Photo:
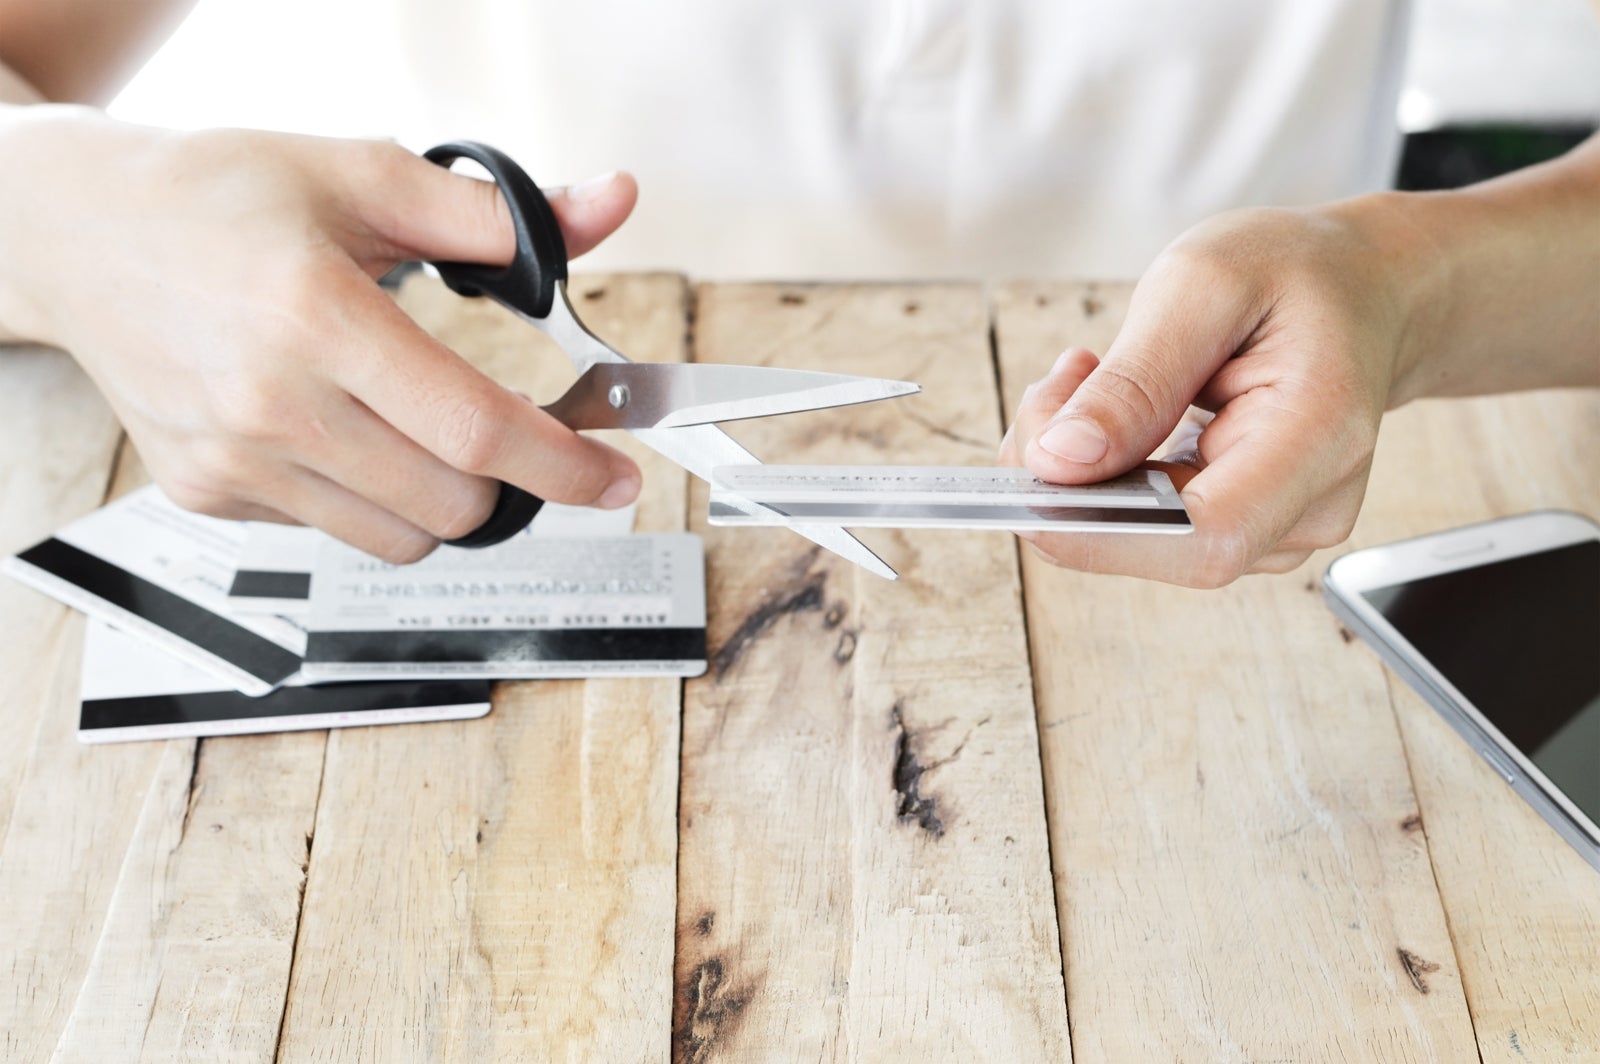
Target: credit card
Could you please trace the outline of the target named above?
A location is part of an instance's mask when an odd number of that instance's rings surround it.
[[[1035,530],[1055,532],[1079,531],[1183,534],[1193,530],[1182,499],[1164,471],[1141,469],[1097,484],[1065,486],[1042,482],[1024,469],[994,467],[749,465],[718,467],[713,473],[709,519],[712,525],[731,526],[821,524],[855,527]]]
[[[238,614],[227,608],[226,594],[245,535],[243,524],[190,513],[175,505],[153,484],[129,494],[64,527],[53,536],[0,564],[7,573],[76,609],[107,622],[223,680],[225,685],[250,695],[261,696],[288,678],[298,669],[305,633],[290,621],[276,616]]]
[[[391,566],[333,540],[324,543],[314,567],[304,675],[315,680],[415,678],[540,678],[661,675],[696,676],[706,668],[706,622],[703,545],[698,535],[674,533],[587,538],[519,537],[482,551],[443,547],[419,563],[404,567]]]
[[[79,741],[97,743],[214,736],[476,718],[490,711],[490,684],[483,680],[418,682],[409,680],[306,686],[298,676],[262,697],[251,697],[223,687],[214,676],[165,653],[152,653],[148,644],[92,618],[86,628],[80,699]]]
[[[263,613],[302,618],[310,609],[312,571],[321,546],[331,538],[317,529],[267,523],[250,523],[227,594],[227,606],[236,613]],[[632,530],[636,512],[636,503],[613,510],[545,503],[531,524],[517,535],[548,538],[627,536]]]

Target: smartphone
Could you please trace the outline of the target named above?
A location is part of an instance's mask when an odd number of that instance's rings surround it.
[[[1600,595],[1600,524],[1575,513],[1542,510],[1353,552],[1333,562],[1323,577],[1324,596],[1336,615],[1448,721],[1457,732],[1594,867],[1600,871]]]

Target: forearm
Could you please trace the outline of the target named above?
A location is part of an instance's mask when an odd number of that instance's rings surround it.
[[[1600,140],[1598,136],[1556,160],[1484,183],[1448,192],[1383,194],[1338,205],[1374,234],[1383,229],[1392,283],[1407,295],[1410,311],[1391,396],[1391,407],[1420,397],[1482,394],[1540,387],[1600,386]]]
[[[68,104],[0,102],[0,343],[59,343],[45,324],[45,309],[61,286],[37,283],[54,275],[48,266],[63,245],[83,242],[79,224],[91,221],[96,201],[92,175],[112,173],[117,167],[116,143],[138,129],[109,119],[97,108]]]
[[[195,0],[7,0],[0,0],[0,62],[44,100],[105,105],[163,42],[191,8]]]
[[[33,104],[43,102],[44,98],[36,88],[16,73],[2,61],[0,61],[0,104]]]
[[[105,104],[183,19],[195,0],[0,0],[0,167],[7,169],[0,177],[6,196],[0,199],[0,233],[5,232],[6,210],[28,210],[33,196],[45,194],[50,177],[49,162],[16,149],[15,130],[38,113],[33,109],[52,101]],[[8,312],[6,293],[0,290],[0,344],[30,338],[16,327],[14,306]],[[0,246],[13,267],[26,261],[27,249],[7,239]],[[27,160],[27,166],[5,166],[19,159]]]

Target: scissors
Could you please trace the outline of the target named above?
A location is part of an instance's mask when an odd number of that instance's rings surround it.
[[[432,262],[447,286],[463,296],[489,296],[550,337],[569,357],[580,376],[568,391],[544,410],[573,430],[620,428],[708,483],[716,466],[760,464],[760,460],[714,425],[719,422],[855,404],[920,392],[915,383],[810,371],[733,365],[636,363],[600,340],[580,321],[566,294],[567,256],[559,225],[547,200],[532,179],[506,154],[486,144],[464,141],[438,145],[423,156],[446,168],[463,157],[479,163],[495,181],[508,206],[516,234],[516,252],[505,267],[453,262]],[[494,511],[481,527],[448,543],[463,547],[486,547],[506,540],[529,525],[544,501],[522,489],[502,482]],[[896,580],[896,572],[841,526],[790,526],[793,531],[877,575]],[[750,501],[751,510],[766,509]]]

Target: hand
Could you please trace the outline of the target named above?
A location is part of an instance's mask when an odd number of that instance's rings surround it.
[[[1196,531],[1185,537],[1069,533],[1024,535],[1043,557],[1056,564],[1088,571],[1137,575],[1195,587],[1219,587],[1248,572],[1287,572],[1316,550],[1347,538],[1364,494],[1377,431],[1406,352],[1410,291],[1357,212],[1339,205],[1319,211],[1253,210],[1225,214],[1197,226],[1164,251],[1136,287],[1125,323],[1102,361],[1081,347],[1066,350],[1045,378],[1029,387],[1000,451],[1003,464],[1024,465],[1043,480],[1066,484],[1094,482],[1128,471],[1151,453],[1190,412],[1177,459],[1200,469],[1181,490]]]
[[[501,479],[556,502],[617,507],[637,496],[640,472],[621,452],[574,433],[521,397],[488,379],[415,325],[373,281],[405,258],[509,263],[514,241],[508,210],[494,185],[447,171],[391,144],[236,131],[179,134],[126,126],[77,108],[34,108],[4,132],[9,157],[35,160],[0,177],[0,320],[15,333],[70,349],[105,394],[157,481],[180,506],[215,516],[310,524],[386,560],[406,563],[479,526],[492,510]],[[571,254],[582,254],[626,219],[637,195],[632,179],[622,175],[550,195]]]

